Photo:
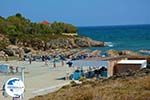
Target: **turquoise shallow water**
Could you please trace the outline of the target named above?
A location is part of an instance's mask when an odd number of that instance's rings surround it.
[[[78,33],[83,36],[87,36],[93,39],[106,42],[109,46],[110,47],[106,47],[90,48],[93,49],[99,49],[103,51],[111,49],[120,50],[129,50],[138,51],[142,49],[146,50],[150,50],[150,25],[128,25],[124,26],[107,26],[85,27],[78,27]]]

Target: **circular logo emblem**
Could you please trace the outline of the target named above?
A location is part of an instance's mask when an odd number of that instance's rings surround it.
[[[18,78],[12,78],[10,79],[6,82],[5,87],[6,93],[12,97],[18,97],[22,95],[24,91],[25,87],[23,82]]]

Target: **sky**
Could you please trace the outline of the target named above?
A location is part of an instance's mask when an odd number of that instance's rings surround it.
[[[116,25],[120,25],[141,24],[150,24],[150,0],[0,0],[0,16],[7,17],[11,15],[15,15],[16,13],[20,13],[27,18],[34,22],[39,22],[45,20],[49,21],[50,22],[57,21],[61,21],[79,26],[95,26]]]

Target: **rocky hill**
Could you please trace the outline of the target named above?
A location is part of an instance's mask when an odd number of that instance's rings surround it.
[[[11,38],[9,38],[5,36],[0,34],[0,51],[4,51],[8,56],[14,56],[19,53],[20,49],[23,49],[23,52],[27,53],[29,51],[45,51],[53,49],[72,49],[86,47],[99,47],[104,46],[104,43],[99,41],[96,41],[86,37],[77,37],[67,36],[63,37],[59,36],[56,38],[50,38],[45,41],[44,39],[41,39],[34,37],[30,39],[28,38],[23,40],[21,39],[16,38],[13,42],[14,42],[16,43],[12,43],[10,39]],[[44,37],[47,38],[49,37]]]
[[[51,22],[53,23],[45,22],[35,23],[30,21],[30,20],[22,16],[21,14],[17,13],[16,15],[10,16],[6,18],[4,18],[0,16],[0,51],[4,51],[5,53],[9,55],[8,51],[11,49],[9,45],[13,45],[18,47],[19,48],[31,48],[35,50],[40,50],[45,51],[51,49],[56,49],[61,48],[66,49],[70,48],[70,49],[74,48],[87,47],[91,47],[104,46],[104,44],[103,42],[95,41],[91,39],[86,37],[82,37],[77,34],[77,30],[76,27],[70,24],[65,23],[61,22]]]
[[[150,100],[150,69],[143,69],[135,72],[130,72],[118,75],[111,77],[108,79],[95,80],[87,81],[86,80],[81,83],[83,84],[75,84],[73,81],[70,85],[62,87],[61,89],[53,93],[51,93],[44,95],[37,96],[29,100]]]
[[[98,47],[104,46],[104,43],[99,41],[96,41],[86,37],[71,37],[69,36],[61,37],[61,36],[54,39],[49,38],[49,41],[47,38],[47,41],[42,40],[38,39],[35,39],[34,37],[34,39],[22,41],[18,40],[16,44],[22,46],[27,47],[31,47],[36,50],[47,50],[51,49],[64,48],[64,49],[67,48],[74,49],[72,48],[88,47],[96,47],[100,46]]]

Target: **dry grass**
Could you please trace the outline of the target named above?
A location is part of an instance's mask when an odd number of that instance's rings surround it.
[[[118,78],[114,80],[110,79],[106,80],[92,81],[86,81],[81,85],[74,85],[73,87],[70,85],[66,86],[59,90],[59,91],[42,96],[38,96],[30,100],[150,100],[150,75],[146,75],[144,76],[140,77],[138,76],[130,77],[122,78],[124,79]]]

